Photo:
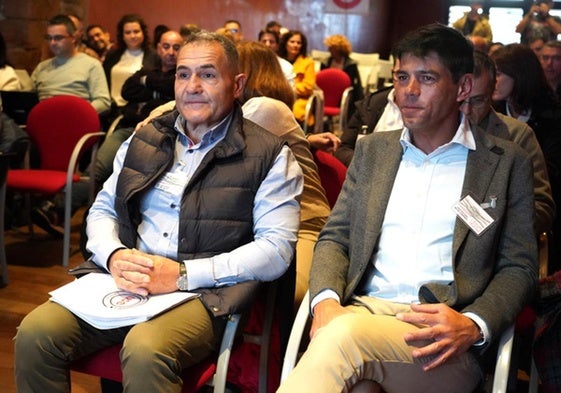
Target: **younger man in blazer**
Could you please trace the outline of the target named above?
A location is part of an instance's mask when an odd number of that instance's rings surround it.
[[[514,320],[533,293],[537,277],[537,256],[534,224],[534,198],[532,186],[532,164],[527,154],[511,142],[495,138],[469,123],[459,111],[460,104],[469,97],[472,84],[473,48],[459,32],[435,23],[410,33],[393,50],[397,62],[394,74],[395,98],[403,117],[404,130],[370,134],[359,141],[339,199],[316,244],[310,279],[311,306],[313,315],[310,345],[293,372],[283,384],[278,392],[345,392],[367,382],[386,392],[472,392],[482,380],[481,361],[486,350]]]

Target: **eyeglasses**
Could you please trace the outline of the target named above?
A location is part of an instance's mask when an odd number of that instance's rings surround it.
[[[477,95],[479,96],[474,96],[467,99],[462,102],[462,104],[470,105],[475,108],[481,107],[487,104],[489,100],[489,97],[481,95]]]
[[[70,38],[72,36],[68,35],[54,35],[52,36],[47,34],[47,35],[44,36],[44,39],[49,42],[52,41],[59,42],[66,38]]]
[[[541,55],[540,58],[543,62],[548,62],[549,60],[556,61],[561,61],[561,55]]]

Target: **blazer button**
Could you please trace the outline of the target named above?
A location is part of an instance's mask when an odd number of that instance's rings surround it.
[[[212,310],[213,312],[217,312],[221,310],[217,307],[215,305],[214,307],[213,305]]]

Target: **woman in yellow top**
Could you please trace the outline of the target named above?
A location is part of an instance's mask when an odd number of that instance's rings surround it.
[[[281,43],[279,50],[279,55],[289,61],[293,66],[293,72],[295,76],[294,82],[295,100],[293,107],[293,112],[297,121],[302,125],[304,121],[306,104],[308,99],[312,94],[316,81],[316,76],[313,59],[307,55],[307,41],[306,37],[302,32],[295,30],[291,30],[282,36]]]

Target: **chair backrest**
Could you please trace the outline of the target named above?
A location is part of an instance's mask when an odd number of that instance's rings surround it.
[[[344,164],[332,155],[326,152],[319,150],[314,150],[314,160],[318,167],[318,172],[322,186],[325,190],[328,201],[331,207],[334,206],[339,194],[345,179],[347,168]]]
[[[378,61],[380,56],[379,53],[364,53],[352,52],[349,56],[351,59],[355,61],[358,65],[363,66],[368,66],[370,67],[375,66]]]
[[[39,156],[41,169],[51,170],[66,171],[74,148],[78,142],[85,134],[99,131],[100,127],[99,116],[91,104],[84,99],[74,96],[61,95],[46,99],[38,103],[31,111],[28,116],[26,129],[32,142],[36,146]],[[91,138],[84,147],[84,152],[96,143],[96,138]]]
[[[316,75],[316,83],[323,92],[325,105],[327,107],[338,107],[341,105],[341,101],[345,89],[351,86],[351,80],[347,73],[339,69],[330,68],[319,71]]]

